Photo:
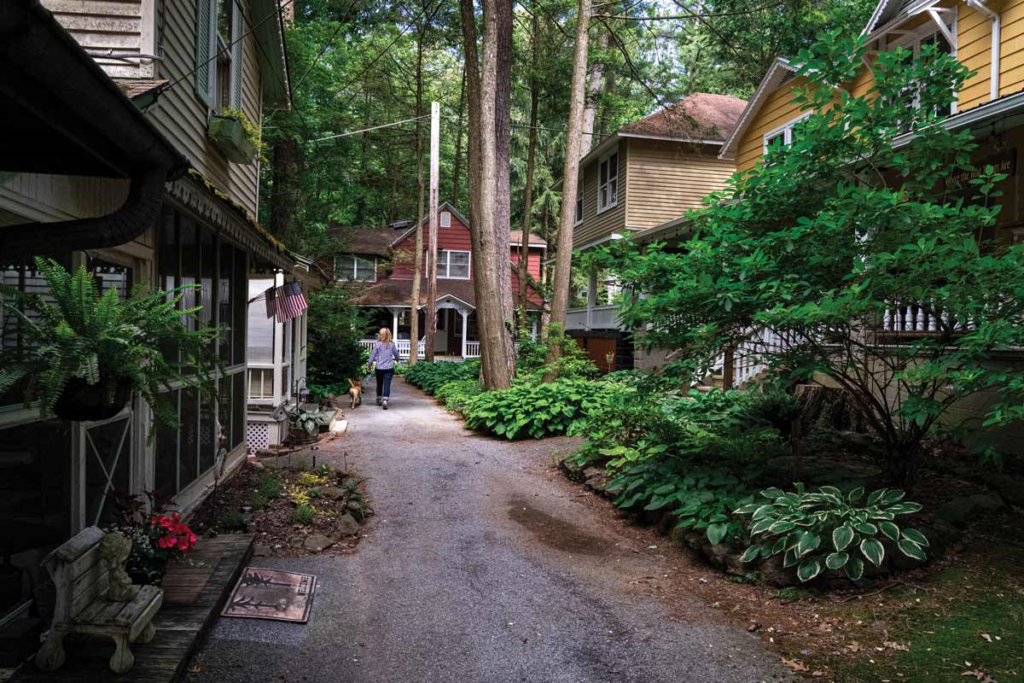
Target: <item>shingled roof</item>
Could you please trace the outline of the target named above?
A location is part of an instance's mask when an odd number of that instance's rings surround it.
[[[343,241],[345,251],[350,254],[386,256],[391,246],[401,234],[393,228],[383,227],[353,226],[332,226],[327,229],[328,234]]]
[[[679,102],[664,108],[647,117],[623,126],[618,132],[620,134],[721,142],[727,139],[734,128],[747,103],[741,99],[729,96],[705,93],[694,93]]]

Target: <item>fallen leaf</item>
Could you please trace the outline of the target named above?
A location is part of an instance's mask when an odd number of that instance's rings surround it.
[[[980,637],[990,643],[994,642],[993,641],[993,638],[987,633],[982,633],[981,632]]]
[[[904,644],[898,642],[888,641],[884,641],[883,645],[887,648],[900,651],[910,651],[910,643]]]
[[[852,641],[846,646],[851,652],[856,653],[863,649],[857,641]]]
[[[795,672],[805,672],[809,671],[808,667],[807,667],[802,663],[798,660],[792,660],[782,657],[781,661],[783,665]]]
[[[963,677],[973,677],[980,680],[986,675],[982,671],[978,670],[967,670],[960,675]]]

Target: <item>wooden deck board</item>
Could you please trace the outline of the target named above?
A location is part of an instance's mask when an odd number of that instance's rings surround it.
[[[108,661],[115,648],[110,640],[69,637],[65,640],[67,656],[65,666],[53,672],[42,672],[30,661],[11,678],[11,683],[106,683],[174,683],[181,675],[190,656],[215,620],[251,555],[253,539],[251,535],[223,535],[212,539],[202,539],[192,557],[193,565],[171,565],[165,580],[163,606],[152,622],[157,632],[152,643],[132,645],[135,666],[124,675],[116,675],[108,669]]]

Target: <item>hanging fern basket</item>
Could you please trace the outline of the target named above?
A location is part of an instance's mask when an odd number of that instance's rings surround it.
[[[75,378],[68,382],[54,406],[54,414],[58,417],[71,421],[96,421],[112,418],[122,411],[128,403],[132,394],[132,383],[126,380],[115,383],[110,380],[102,379],[92,386],[83,379]]]

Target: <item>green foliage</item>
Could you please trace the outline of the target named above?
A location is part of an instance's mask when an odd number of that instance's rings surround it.
[[[799,58],[809,85],[797,89],[797,101],[807,113],[791,146],[771,149],[762,164],[733,178],[728,190],[708,198],[707,206],[689,217],[693,237],[684,251],[617,245],[596,255],[597,266],[613,267],[625,285],[642,294],[624,301],[620,313],[626,327],[646,327],[645,345],[679,350],[677,373],[700,376],[728,349],[749,341],[751,351],[772,373],[790,381],[808,381],[824,375],[846,390],[866,420],[882,438],[892,479],[912,482],[922,439],[950,424],[948,407],[979,391],[996,391],[1003,397],[990,408],[987,425],[1002,425],[1024,418],[1024,370],[999,368],[987,362],[994,355],[1024,344],[1024,246],[989,242],[1000,207],[995,202],[1008,180],[987,167],[964,187],[945,183],[962,170],[971,170],[969,153],[977,147],[969,131],[952,131],[938,124],[969,72],[961,64],[929,47],[911,62],[904,50],[878,54],[871,91],[856,96],[838,88],[864,68],[865,41],[829,33]],[[919,308],[935,321],[935,331],[890,343],[878,330],[896,301]],[[786,336],[789,344],[758,344],[751,331],[768,330]],[[908,132],[917,136],[909,147],[901,147],[898,138]],[[908,93],[920,100],[920,108],[907,104]]]
[[[844,570],[847,577],[856,582],[862,577],[866,560],[877,567],[881,566],[886,551],[881,539],[887,539],[907,557],[922,561],[926,559],[924,548],[929,545],[927,538],[916,529],[902,528],[895,522],[898,518],[921,511],[921,504],[903,501],[905,493],[897,489],[880,489],[871,493],[863,503],[864,488],[857,488],[845,495],[835,487],[823,486],[813,493],[806,492],[803,484],[797,483],[795,492],[786,493],[774,487],[760,492],[761,500],[749,503],[735,510],[737,515],[750,515],[749,532],[753,543],[742,555],[742,561],[747,562],[783,554],[785,567],[797,567],[798,578],[803,582],[811,580],[826,570]]]
[[[313,523],[316,512],[315,508],[307,503],[303,503],[294,508],[293,512],[293,516],[296,522],[297,523],[305,526]]]
[[[480,360],[475,359],[462,362],[444,361],[431,362],[423,361],[418,362],[408,368],[404,376],[409,383],[420,388],[429,395],[435,395],[442,386],[452,381],[476,379],[480,376]]]
[[[271,472],[267,472],[260,477],[257,487],[257,492],[262,496],[269,500],[275,499],[281,495],[282,489],[282,485],[280,477],[275,473]]]
[[[240,109],[229,108],[225,108],[216,113],[216,116],[234,119],[240,123],[246,137],[248,141],[253,147],[261,158],[264,158],[264,146],[261,137],[261,129],[249,119],[245,112]]]
[[[466,379],[449,381],[441,386],[437,391],[435,396],[439,403],[445,406],[448,410],[462,414],[467,411],[471,399],[483,393],[483,389],[477,379]]]
[[[309,410],[304,409],[301,405],[297,405],[293,410],[288,413],[290,424],[292,428],[304,430],[307,434],[312,435],[319,432],[320,427],[329,425],[337,412],[332,408],[320,409],[318,405],[315,409]]]
[[[553,382],[534,384],[519,381],[509,389],[482,393],[469,401],[466,417],[466,426],[471,429],[486,431],[509,439],[534,438],[570,433],[574,433],[590,412],[599,406],[608,386],[602,383],[578,379],[560,379]]]
[[[155,418],[171,428],[179,428],[177,411],[162,395],[174,386],[203,387],[203,395],[212,396],[210,381],[220,362],[211,350],[219,330],[202,327],[196,315],[200,307],[182,309],[179,305],[186,288],[149,293],[144,286],[136,286],[127,300],[122,301],[113,287],[101,295],[92,276],[83,265],[72,275],[54,260],[36,257],[35,266],[48,285],[48,298],[4,286],[1,290],[7,300],[1,305],[18,321],[20,344],[0,350],[0,394],[20,383],[25,387],[25,404],[36,402],[43,417],[52,416],[55,403],[71,380],[81,380],[92,386],[104,383],[112,390],[125,381],[151,405]]]
[[[268,498],[258,491],[253,491],[248,498],[248,504],[254,511],[259,510],[266,506],[269,502]]]
[[[364,377],[368,352],[359,343],[365,325],[359,309],[350,302],[351,293],[340,287],[328,287],[322,290],[315,290],[309,293],[308,351],[307,385],[318,393],[326,395],[342,395],[348,392],[347,380]]]
[[[565,379],[591,379],[597,377],[599,370],[589,358],[585,352],[574,339],[563,334],[559,325],[551,324],[547,341],[532,342],[528,335],[520,334],[519,351],[516,368],[517,377],[527,381],[540,381],[546,374]],[[558,361],[553,366],[548,363],[548,354],[552,345],[559,347],[560,352]]]

